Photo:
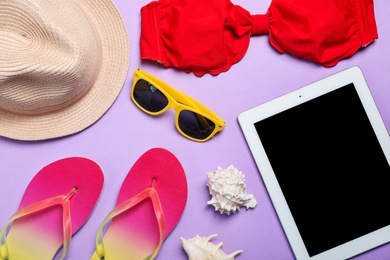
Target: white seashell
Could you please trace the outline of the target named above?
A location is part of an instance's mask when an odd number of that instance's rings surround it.
[[[223,169],[219,166],[217,171],[207,173],[208,181],[207,185],[209,189],[210,194],[212,197],[212,199],[206,203],[214,206],[216,211],[218,211],[222,214],[230,215],[230,214],[240,210],[240,207],[253,208],[257,205],[257,201],[252,194],[246,194],[246,189],[245,178],[244,174],[232,165],[227,168]]]
[[[221,248],[223,244],[222,242],[216,245],[209,241],[213,238],[217,236],[217,234],[214,234],[208,237],[201,237],[197,235],[193,238],[187,240],[181,237],[183,247],[189,258],[189,260],[234,260],[235,256],[244,250],[238,250],[228,255],[223,252]]]

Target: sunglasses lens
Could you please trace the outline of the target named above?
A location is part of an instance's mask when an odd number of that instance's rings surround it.
[[[158,112],[165,108],[168,104],[168,100],[166,96],[158,89],[153,85],[146,81],[142,79],[139,79],[135,85],[133,95],[136,102],[142,107],[146,110],[150,111],[151,112]]]
[[[179,115],[179,126],[182,132],[191,137],[197,139],[201,140],[205,139],[211,135],[215,128],[215,124],[207,118],[200,115],[191,111],[186,110],[182,110]]]

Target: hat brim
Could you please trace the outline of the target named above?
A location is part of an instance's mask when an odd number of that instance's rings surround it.
[[[87,128],[99,120],[112,105],[121,91],[127,76],[130,56],[128,34],[124,23],[120,14],[112,0],[74,0],[87,15],[95,26],[100,37],[102,48],[102,59],[101,70],[95,83],[87,93],[75,102],[68,106],[59,110],[39,115],[25,115],[13,113],[8,111],[0,110],[0,135],[8,138],[20,140],[41,140],[57,138],[77,133]]]

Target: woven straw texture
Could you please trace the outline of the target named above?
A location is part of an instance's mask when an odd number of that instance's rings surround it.
[[[126,79],[129,63],[129,46],[127,32],[121,16],[111,0],[0,0],[0,135],[16,140],[44,140],[73,134],[83,130],[97,121],[111,106],[119,94]]]

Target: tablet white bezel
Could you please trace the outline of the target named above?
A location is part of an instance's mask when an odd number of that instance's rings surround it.
[[[310,257],[306,249],[302,239],[272,168],[257,133],[255,127],[255,123],[276,114],[351,83],[353,83],[355,87],[381,146],[385,154],[388,163],[390,164],[390,138],[361,71],[359,67],[352,67],[282,96],[241,113],[238,117],[239,123],[266,187],[289,242],[297,259],[345,259],[361,253],[380,245],[390,241],[390,225],[371,233],[317,255]]]

